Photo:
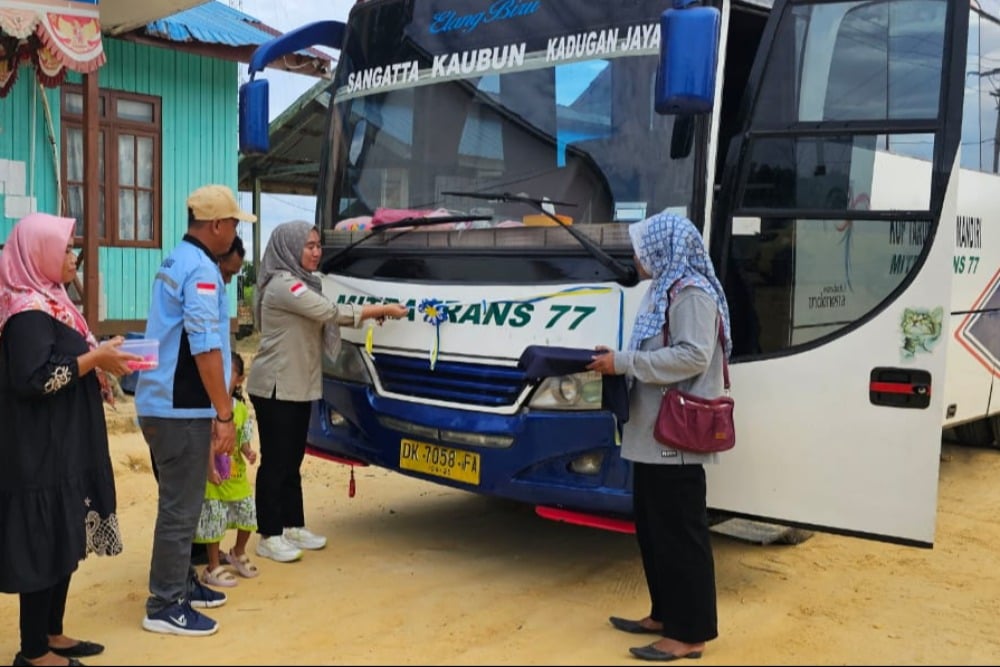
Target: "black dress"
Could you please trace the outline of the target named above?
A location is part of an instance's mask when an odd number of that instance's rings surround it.
[[[115,488],[99,382],[94,371],[80,378],[76,358],[89,349],[83,335],[41,311],[24,311],[10,318],[0,335],[0,591],[8,593],[32,592],[46,589],[73,572],[86,554],[115,555],[122,550],[117,521]]]

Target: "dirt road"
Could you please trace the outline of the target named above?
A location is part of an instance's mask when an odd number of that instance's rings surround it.
[[[289,565],[255,559],[263,573],[231,590],[229,604],[209,613],[221,622],[221,632],[209,638],[182,638],[151,634],[140,629],[156,500],[145,444],[136,432],[120,432],[112,438],[126,551],[119,558],[86,560],[72,581],[66,632],[107,644],[107,652],[86,664],[395,664],[637,664],[626,648],[646,642],[610,629],[608,614],[639,616],[646,612],[646,592],[633,536],[546,522],[528,508],[489,500],[370,468],[356,469],[357,495],[348,499],[348,468],[309,457],[304,467],[308,524],[331,539],[328,547]],[[720,634],[698,664],[1000,664],[1000,554],[1000,452],[944,445],[936,546],[930,550],[820,534],[799,545],[753,545],[720,535],[714,536],[719,596]],[[9,619],[0,635],[0,657],[17,651],[16,596],[0,596],[0,617]],[[129,431],[127,406],[121,406],[114,430]]]

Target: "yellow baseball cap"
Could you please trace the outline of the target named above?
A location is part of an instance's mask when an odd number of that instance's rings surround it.
[[[209,184],[192,191],[187,200],[187,207],[191,209],[196,220],[215,220],[231,218],[248,222],[257,222],[256,216],[241,209],[231,189],[225,185]]]

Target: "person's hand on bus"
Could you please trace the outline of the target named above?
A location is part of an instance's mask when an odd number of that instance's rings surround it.
[[[587,370],[597,371],[603,375],[615,375],[614,357],[614,353],[610,348],[600,345],[595,347],[596,354],[592,357],[593,361],[587,366]]]
[[[385,307],[385,313],[384,317],[391,319],[401,319],[409,314],[409,308],[405,304],[396,303],[392,304],[387,304]]]
[[[409,314],[409,309],[406,305],[398,303],[391,303],[371,307],[377,311],[374,315],[375,320],[380,324],[387,319],[401,319]]]

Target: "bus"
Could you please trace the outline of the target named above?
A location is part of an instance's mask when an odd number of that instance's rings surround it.
[[[999,403],[991,401],[1000,366],[1000,265],[998,156],[1000,152],[1000,0],[749,0],[593,2],[589,0],[361,0],[345,22],[319,22],[262,46],[251,63],[252,74],[276,54],[317,42],[339,47],[317,191],[316,221],[324,239],[323,289],[339,303],[403,302],[411,306],[409,319],[344,331],[340,351],[324,360],[324,395],[314,406],[309,434],[310,452],[353,465],[372,465],[452,488],[530,504],[545,518],[626,530],[631,516],[631,469],[619,455],[620,413],[604,403],[602,377],[586,372],[529,378],[520,361],[528,346],[623,348],[645,286],[632,271],[628,224],[663,210],[687,216],[700,228],[731,306],[733,355],[730,362],[738,445],[707,467],[709,506],[714,514],[922,547],[933,547],[940,454],[945,432],[968,444],[989,445],[997,438]],[[243,119],[261,116],[261,80],[252,80],[240,90]],[[266,122],[245,131],[244,146],[266,145]],[[694,81],[704,83],[698,95],[669,95]]]

